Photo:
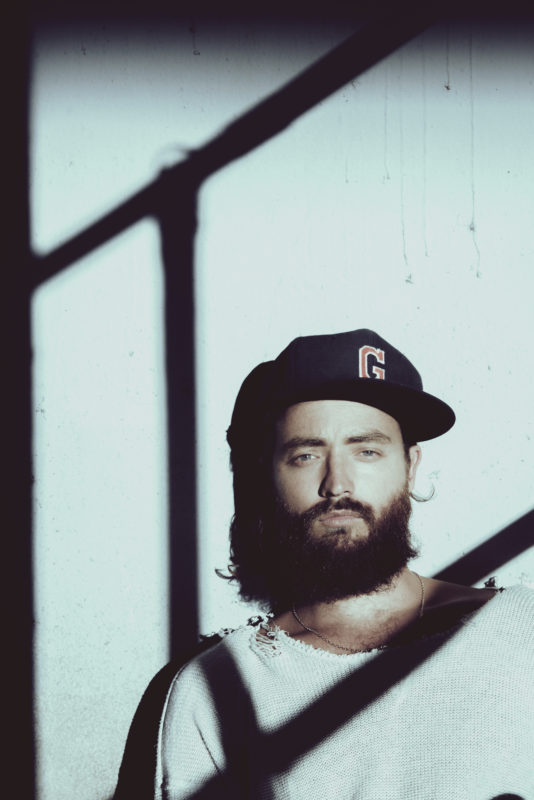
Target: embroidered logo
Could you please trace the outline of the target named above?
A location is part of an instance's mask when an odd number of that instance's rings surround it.
[[[385,354],[383,350],[367,345],[366,345],[359,348],[359,377],[364,378],[370,378],[368,361],[369,356],[373,356],[379,364],[385,365]],[[372,373],[376,379],[385,379],[385,370],[373,364],[372,369]]]

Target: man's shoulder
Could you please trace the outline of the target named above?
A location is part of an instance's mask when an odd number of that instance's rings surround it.
[[[526,620],[530,634],[534,637],[534,588],[524,584],[517,584],[502,589],[499,593],[499,603],[495,605],[496,610],[500,610],[503,614],[512,616],[511,623],[515,620],[519,623]]]
[[[203,637],[192,647],[183,651],[179,655],[164,666],[151,680],[140,701],[130,727],[119,773],[118,781],[113,800],[129,800],[133,797],[152,797],[156,760],[157,744],[163,717],[172,704],[173,690],[177,683],[177,679],[199,659],[216,649],[223,639],[222,633]],[[191,685],[191,681],[186,678],[185,683]]]
[[[516,584],[503,587],[496,590],[496,602],[494,606],[495,609],[502,609],[505,613],[512,610],[516,613],[530,616],[534,611],[534,588],[528,585],[522,584]]]
[[[201,637],[200,641],[196,648],[190,653],[188,658],[183,659],[175,673],[175,679],[181,682],[193,680],[198,681],[202,676],[211,675],[216,669],[222,669],[224,664],[235,663],[247,648],[250,634],[250,628],[247,624],[234,629],[223,629],[216,633]]]
[[[444,608],[458,606],[463,606],[470,607],[474,610],[482,606],[496,594],[499,590],[492,586],[480,588],[432,578],[426,578],[426,600],[425,607],[427,611],[440,608]]]
[[[518,584],[507,587],[498,587],[492,583],[481,588],[456,584],[451,582],[427,578],[427,601],[425,607],[426,611],[450,608],[456,608],[474,611],[481,609],[499,596],[500,601],[490,606],[502,608],[511,605],[517,605],[527,610],[532,607],[534,600],[534,590],[523,584]]]
[[[479,588],[426,578],[427,602],[424,616],[417,625],[418,633],[429,634],[452,630],[469,620],[476,621],[476,628],[484,627],[489,632],[493,630],[497,636],[502,637],[502,628],[511,636],[532,636],[534,631],[533,619],[534,615],[534,590],[521,584],[508,587],[489,587]]]
[[[533,588],[520,584],[516,584],[498,590],[493,598],[487,601],[473,617],[475,627],[496,647],[500,645],[507,658],[511,657],[512,653],[523,654],[519,658],[526,659],[531,665],[534,652],[534,594]]]

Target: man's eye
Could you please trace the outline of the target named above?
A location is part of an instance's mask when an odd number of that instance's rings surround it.
[[[368,450],[360,451],[360,455],[361,455],[366,458],[371,458],[379,455],[378,451],[373,450],[367,449]]]
[[[304,453],[293,457],[290,462],[297,465],[307,463],[313,460],[316,457],[312,454],[308,453]]]

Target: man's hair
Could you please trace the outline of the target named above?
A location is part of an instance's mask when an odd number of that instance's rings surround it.
[[[269,574],[269,565],[266,561],[265,545],[274,506],[274,490],[272,478],[272,460],[274,437],[274,428],[256,442],[240,442],[231,449],[230,463],[233,475],[234,513],[230,525],[230,560],[227,573],[217,569],[217,574],[224,579],[237,581],[241,598],[246,601],[254,601],[270,611],[276,603]]]
[[[273,550],[276,500],[272,470],[275,424],[268,426],[262,437],[253,441],[235,443],[232,448],[230,461],[233,474],[234,513],[230,526],[230,561],[227,572],[216,570],[217,574],[224,579],[238,581],[240,598],[248,602],[255,602],[268,611],[279,611],[276,581],[277,573],[277,553]],[[409,443],[403,438],[406,462],[409,463],[409,450],[413,443]],[[411,494],[412,498],[419,501],[430,499]]]

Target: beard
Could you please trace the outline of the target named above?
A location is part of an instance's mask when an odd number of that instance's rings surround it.
[[[322,602],[330,603],[343,598],[371,593],[390,585],[393,579],[418,552],[412,545],[409,530],[411,506],[408,488],[406,485],[378,515],[370,505],[346,498],[336,501],[324,500],[302,514],[292,512],[279,501],[276,505],[272,527],[271,574],[275,580],[272,594],[278,598],[277,609]],[[346,510],[358,515],[353,524],[366,528],[365,533],[354,536],[348,526],[332,528],[325,533],[312,532],[316,519],[333,510]]]

